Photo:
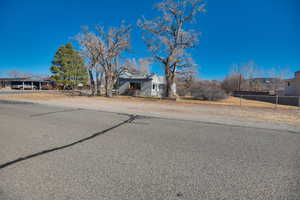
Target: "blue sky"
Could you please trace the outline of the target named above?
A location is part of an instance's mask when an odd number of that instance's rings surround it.
[[[201,41],[198,48],[192,51],[194,59],[199,66],[200,77],[206,79],[222,79],[230,70],[231,65],[237,63],[244,63],[250,60],[255,61],[259,68],[266,70],[275,67],[289,68],[293,71],[300,70],[300,0],[253,0],[249,1],[239,0],[207,0],[207,13],[198,17],[197,28],[202,32]],[[133,25],[132,40],[133,53],[131,57],[141,58],[150,56],[141,37],[141,33],[136,24],[137,19],[143,15],[150,18],[156,15],[153,5],[159,1],[155,0],[47,0],[0,0],[0,72],[16,69],[30,73],[47,74],[54,54],[58,47],[70,41],[70,37],[74,36],[80,31],[80,27],[84,25],[92,26],[98,23],[107,27],[118,25],[122,19]],[[162,68],[153,64],[152,71],[162,73]]]

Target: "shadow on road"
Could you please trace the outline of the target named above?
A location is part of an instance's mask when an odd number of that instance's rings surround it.
[[[135,115],[129,115],[129,119],[126,120],[116,125],[102,131],[95,133],[88,137],[83,138],[72,143],[65,145],[45,150],[23,157],[18,158],[14,160],[7,162],[3,164],[0,164],[0,169],[2,169],[17,163],[23,161],[49,153],[56,151],[57,151],[68,148],[75,145],[85,142],[94,138],[98,136],[106,133],[123,125],[127,123],[131,123],[139,116]]]

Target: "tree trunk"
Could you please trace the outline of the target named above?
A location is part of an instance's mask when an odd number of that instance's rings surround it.
[[[166,85],[165,96],[168,98],[175,98],[177,97],[176,93],[175,76],[170,70],[169,67],[166,67],[165,73]]]
[[[89,69],[88,71],[90,84],[91,95],[94,96],[95,94],[95,84],[93,76],[93,74],[92,70]]]
[[[96,71],[96,78],[95,76],[96,84],[96,96],[100,96],[101,92],[101,87],[100,76],[98,75],[100,75],[98,71]]]
[[[98,85],[99,95],[102,95],[101,89],[103,78],[103,72],[101,72],[98,80]]]
[[[112,91],[113,89],[113,83],[112,74],[109,72],[107,72],[105,78],[105,84],[106,82],[105,86],[106,94],[105,92],[106,97],[113,97]]]

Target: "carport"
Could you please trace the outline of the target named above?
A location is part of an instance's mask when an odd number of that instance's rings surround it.
[[[0,90],[1,88],[16,89],[23,89],[23,90],[27,88],[36,89],[42,90],[44,85],[45,86],[52,85],[50,84],[54,82],[52,80],[40,78],[38,77],[29,77],[21,78],[18,77],[14,78],[0,78]]]

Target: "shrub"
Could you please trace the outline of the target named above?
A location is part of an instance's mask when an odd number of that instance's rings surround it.
[[[241,85],[244,84],[245,81],[243,77],[239,74],[233,74],[231,75],[226,77],[221,84],[222,89],[226,91],[229,94],[234,91],[238,91],[236,90],[240,89]]]
[[[221,87],[220,83],[219,83],[215,81],[199,81],[192,86],[191,90],[191,94],[194,99],[203,100],[215,101],[219,100],[226,99],[228,96],[224,90]]]
[[[190,95],[190,88],[187,88],[179,84],[178,85],[177,83],[176,88],[177,95],[182,96],[182,97]]]
[[[184,73],[181,73],[176,79],[176,86],[177,94],[180,96],[190,96],[190,92],[192,85],[197,82],[197,81],[194,76],[195,76],[195,72],[193,71],[188,71]]]

